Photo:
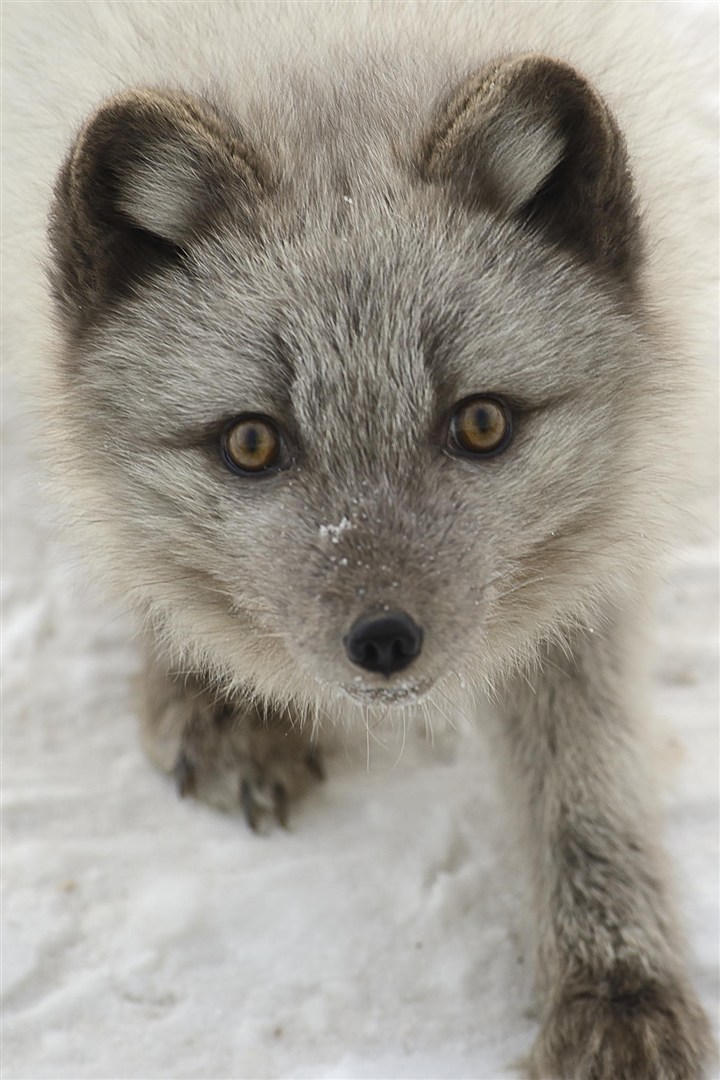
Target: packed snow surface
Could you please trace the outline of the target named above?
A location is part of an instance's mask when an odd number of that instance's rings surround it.
[[[255,836],[238,819],[176,797],[169,782],[155,773],[142,757],[135,734],[133,679],[140,667],[128,616],[93,599],[79,568],[48,530],[37,480],[24,463],[17,417],[9,415],[5,437],[3,848],[3,1077],[13,1078],[441,1078],[484,1080],[520,1075],[516,1065],[531,1043],[534,1029],[530,989],[532,960],[523,900],[526,882],[484,737],[463,723],[430,739],[422,729],[403,736],[379,729],[329,753],[327,782],[294,809],[290,830]],[[718,905],[717,564],[715,536],[702,525],[667,580],[658,616],[653,702],[666,781],[666,835],[689,933],[693,975],[707,1007],[717,1016]]]

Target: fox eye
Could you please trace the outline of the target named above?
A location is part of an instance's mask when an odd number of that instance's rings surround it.
[[[463,456],[473,456],[488,457],[501,453],[509,444],[512,434],[512,418],[509,408],[503,400],[497,397],[485,395],[477,395],[461,401],[454,409],[450,419],[446,445],[451,452]]]
[[[221,452],[226,465],[233,471],[242,475],[254,475],[269,472],[278,468],[280,464],[282,451],[282,440],[278,429],[272,420],[265,416],[253,414],[245,414],[234,418],[225,428],[221,440]]]

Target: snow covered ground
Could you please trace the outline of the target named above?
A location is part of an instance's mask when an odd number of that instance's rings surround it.
[[[138,661],[127,616],[99,600],[84,579],[82,563],[53,536],[36,477],[26,460],[27,426],[9,378],[4,392],[3,475],[3,956],[3,1078],[335,1078],[441,1078],[491,1080],[513,1077],[533,1037],[523,875],[504,826],[504,804],[481,731],[448,732],[431,743],[421,731],[409,733],[404,747],[385,731],[346,749],[338,745],[328,759],[328,781],[294,810],[290,831],[256,837],[238,820],[176,798],[168,782],[153,772],[137,746],[132,692]],[[659,609],[653,691],[665,777],[666,832],[691,946],[693,977],[710,1012],[718,1016],[719,893],[718,834],[718,570],[716,516],[709,499],[700,503],[693,535],[667,579]]]
[[[384,732],[370,743],[369,768],[365,743],[330,755],[328,781],[294,811],[291,830],[257,838],[240,821],[176,799],[170,785],[145,763],[135,738],[131,683],[139,664],[126,618],[81,590],[81,574],[47,531],[36,479],[25,467],[11,387],[6,392],[5,474],[3,844],[3,1077],[16,1078],[284,1077],[289,1078],[511,1077],[533,1034],[522,896],[524,885],[502,826],[503,805],[481,733],[446,734],[431,744],[421,732],[409,732],[404,750]],[[689,931],[694,976],[709,1010],[718,1010],[718,811],[717,554],[712,531],[698,525],[696,542],[687,547],[667,583],[659,616],[654,698],[667,774],[667,834]]]

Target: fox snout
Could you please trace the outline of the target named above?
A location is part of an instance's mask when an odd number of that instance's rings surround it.
[[[424,632],[407,613],[401,611],[379,615],[366,615],[357,619],[344,639],[346,652],[351,662],[371,672],[379,672],[387,678],[410,665],[421,652]]]

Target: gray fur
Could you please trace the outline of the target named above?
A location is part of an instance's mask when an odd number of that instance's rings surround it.
[[[432,61],[377,57],[354,66],[345,56],[328,73],[296,72],[241,113],[217,89],[201,101],[167,89],[111,100],[82,130],[58,182],[53,222],[53,285],[67,341],[58,376],[62,433],[72,444],[71,479],[86,515],[101,522],[103,565],[144,619],[158,654],[143,730],[150,756],[188,788],[188,760],[203,774],[202,790],[211,791],[213,766],[248,812],[248,783],[274,755],[257,720],[264,713],[314,725],[426,710],[467,684],[499,703],[508,766],[530,811],[537,876],[543,1021],[531,1068],[539,1076],[692,1080],[701,1077],[711,1039],[686,977],[643,781],[644,757],[632,687],[635,617],[663,533],[664,427],[673,416],[677,374],[644,294],[641,236],[622,137],[596,93],[570,69],[535,57],[492,68],[492,120],[484,93],[490,79]],[[407,611],[425,631],[422,655],[392,680],[351,667],[341,642],[356,617],[389,608]],[[454,403],[480,391],[506,396],[516,408],[516,435],[506,454],[472,463],[443,453],[443,430]],[[269,414],[289,433],[294,465],[270,480],[243,480],[224,468],[217,437],[224,422],[244,410]],[[570,79],[583,112],[581,135],[546,91]],[[305,734],[276,781],[291,795],[306,785],[285,779],[309,759]],[[567,197],[558,210],[545,186],[551,172]],[[97,186],[111,160],[113,190]],[[186,691],[169,669],[191,673]],[[168,136],[157,140],[165,109]]]

